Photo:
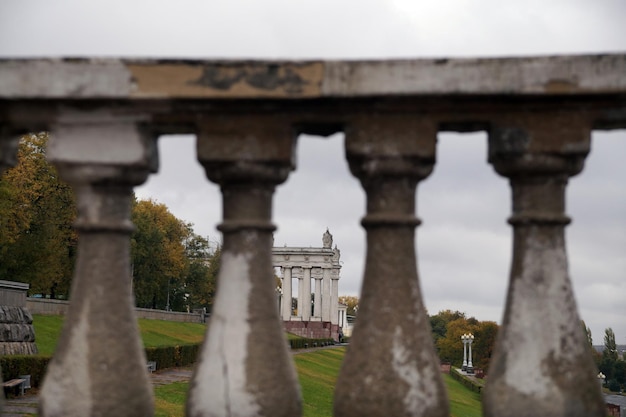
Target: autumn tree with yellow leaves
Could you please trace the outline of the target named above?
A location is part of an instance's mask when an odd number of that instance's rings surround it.
[[[72,189],[59,178],[56,170],[45,158],[48,134],[44,132],[22,136],[19,144],[17,165],[0,177],[0,279],[30,283],[30,294],[50,298],[68,298],[71,283],[79,237],[72,227],[77,214]],[[166,206],[151,200],[134,200],[132,218],[136,228],[131,238],[133,287],[137,306],[182,311],[193,308],[211,307],[219,263],[219,250],[210,250],[208,240],[195,234],[191,225],[175,217]]]
[[[60,179],[55,168],[45,160],[45,150],[49,135],[44,132],[23,136],[19,142],[17,166],[6,171],[0,179],[0,279],[30,283],[30,294],[39,294],[50,298],[67,297],[69,290],[77,243],[77,235],[71,226],[75,218],[76,208],[71,188]]]

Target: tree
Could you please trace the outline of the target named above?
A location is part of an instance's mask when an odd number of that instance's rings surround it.
[[[461,318],[465,318],[465,313],[457,311],[446,310],[442,310],[437,314],[429,317],[432,330],[433,334],[433,338],[435,343],[436,344],[439,339],[445,337],[447,330],[447,326],[450,322]]]
[[[221,256],[221,246],[211,252],[208,240],[200,236],[194,234],[190,228],[190,234],[186,242],[186,249],[189,266],[185,286],[188,296],[187,302],[190,308],[206,308],[209,312],[212,307],[215,291]]]
[[[430,317],[435,343],[440,360],[451,363],[456,366],[461,366],[463,359],[463,345],[461,339],[461,335],[471,332],[474,336],[474,340],[472,346],[472,361],[475,368],[480,368],[486,371],[494,349],[497,332],[499,327],[495,322],[489,321],[479,321],[473,317],[466,318],[466,314],[458,311],[444,310],[435,315]]]
[[[137,306],[149,308],[184,310],[186,297],[185,280],[188,270],[187,250],[184,243],[189,235],[189,226],[170,213],[166,206],[151,200],[135,200],[133,205],[132,218],[136,228],[131,238],[131,246],[133,281],[133,287]]]
[[[347,305],[347,315],[354,316],[356,316],[358,311],[359,298],[356,296],[351,296],[343,295],[338,297],[338,301],[342,304]]]
[[[48,134],[44,133],[30,134],[21,138],[18,150],[18,163],[0,179],[0,278],[30,283],[30,293],[40,294],[53,298],[68,296],[76,251],[77,235],[71,227],[76,215],[76,209],[72,189],[60,180],[55,168],[46,161],[45,157]]]
[[[603,353],[603,357],[609,358],[610,360],[615,361],[618,359],[618,355],[615,338],[615,335],[611,327],[605,329],[604,344],[605,347]]]
[[[488,372],[489,364],[492,357],[499,328],[496,322],[490,321],[480,321],[475,332],[475,336],[473,352],[474,354],[474,366]]]

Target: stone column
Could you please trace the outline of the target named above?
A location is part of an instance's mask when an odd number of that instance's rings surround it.
[[[303,279],[302,302],[302,308],[303,308],[301,316],[303,321],[310,321],[311,315],[311,267],[303,267]]]
[[[338,271],[336,275],[331,276],[331,287],[330,306],[331,324],[338,324],[338,282],[339,278]]]
[[[284,181],[292,169],[293,136],[289,123],[271,118],[229,115],[224,117],[207,118],[202,121],[198,138],[198,157],[205,169],[208,178],[220,185],[223,198],[223,221],[219,226],[224,242],[215,303],[205,339],[191,383],[187,405],[187,415],[195,417],[237,416],[241,417],[264,416],[289,417],[301,415],[301,401],[295,370],[285,342],[282,323],[274,305],[274,277],[272,265],[272,233],[276,228],[271,222],[273,194],[276,186]]]
[[[569,177],[581,172],[590,144],[590,124],[579,114],[555,113],[544,112],[535,115],[527,114],[507,120],[492,128],[489,138],[489,159],[498,173],[509,178],[513,197],[513,215],[508,219],[513,228],[513,257],[504,320],[499,331],[484,398],[485,415],[492,417],[511,416],[577,417],[605,415],[603,400],[595,379],[596,371],[577,310],[568,271],[564,229],[571,220],[565,214],[565,192]]]
[[[317,277],[316,275],[315,279],[314,294],[314,312],[313,316],[317,318],[321,318],[322,300],[321,290],[322,284],[322,277]]]
[[[304,297],[303,292],[304,288],[303,273],[303,268],[300,268],[300,270],[298,276],[298,286],[297,309],[297,316],[301,318],[302,320],[304,308]]]
[[[77,260],[72,283],[69,309],[55,354],[48,367],[41,393],[39,414],[43,416],[153,416],[152,387],[147,374],[145,353],[139,334],[134,308],[130,270],[130,236],[133,226],[130,219],[133,186],[141,184],[156,165],[156,148],[152,139],[143,135],[133,119],[99,113],[68,113],[61,115],[50,136],[47,152],[48,159],[55,165],[62,179],[72,186],[76,196],[78,212],[75,227],[79,235]]]
[[[416,265],[414,230],[419,221],[415,216],[415,192],[417,183],[431,173],[435,159],[436,125],[420,121],[420,115],[395,116],[385,115],[361,117],[349,124],[346,133],[347,158],[352,172],[361,182],[367,197],[367,212],[361,223],[367,231],[367,246],[365,272],[360,302],[359,314],[336,386],[334,416],[339,417],[367,416],[372,417],[449,417],[447,397],[432,339],[429,320],[422,302]]]
[[[322,271],[323,276],[322,281],[322,321],[327,322],[331,321],[331,268],[323,268]]]
[[[283,267],[283,301],[282,320],[287,321],[291,320],[292,310],[292,267]]]

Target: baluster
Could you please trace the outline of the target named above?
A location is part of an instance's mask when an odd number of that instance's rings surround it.
[[[48,368],[40,397],[40,416],[153,416],[152,388],[146,370],[146,360],[135,316],[130,273],[130,235],[133,229],[130,219],[133,186],[142,183],[147,177],[152,166],[155,147],[153,141],[141,134],[134,120],[87,114],[63,114],[49,139],[48,158],[57,168],[61,177],[72,186],[77,200],[78,213],[75,225],[79,235],[77,260],[71,290],[70,304],[56,352]]]
[[[484,398],[485,415],[493,417],[511,416],[574,417],[604,416],[604,407],[589,346],[581,326],[569,277],[564,232],[570,220],[565,214],[565,192],[568,178],[580,172],[589,149],[589,127],[582,116],[552,115],[547,112],[530,119],[514,120],[492,129],[489,138],[489,159],[498,173],[509,178],[512,190],[512,216],[508,221],[513,227],[513,257],[504,320],[498,335],[495,352],[491,362],[488,381]]]
[[[206,336],[193,377],[187,405],[187,415],[191,417],[208,416],[255,416],[292,417],[301,415],[301,399],[294,366],[286,347],[284,330],[275,305],[275,286],[271,255],[274,226],[271,222],[272,200],[275,186],[283,182],[293,168],[292,161],[294,138],[288,123],[277,120],[266,120],[262,118],[231,116],[227,119],[214,118],[203,121],[198,139],[198,156],[206,171],[207,177],[220,185],[223,198],[223,221],[218,229],[223,233],[223,248],[216,297]],[[286,300],[290,303],[290,294],[285,294]]]
[[[418,121],[416,117],[390,116],[371,117],[355,119],[348,127],[346,134],[347,157],[351,171],[360,181],[367,195],[367,213],[361,222],[367,233],[367,248],[364,278],[359,307],[359,317],[337,382],[334,411],[336,417],[448,416],[448,405],[437,356],[434,349],[429,321],[422,300],[417,272],[414,240],[415,228],[420,222],[415,216],[415,194],[417,183],[428,176],[432,170],[435,158],[436,127],[430,123]]]

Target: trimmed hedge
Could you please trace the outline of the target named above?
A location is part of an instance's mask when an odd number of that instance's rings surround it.
[[[292,339],[288,340],[289,346],[290,344],[291,349],[298,349],[318,347],[332,345],[336,342],[332,339],[315,339],[299,338],[297,339]]]
[[[12,379],[18,378],[19,375],[31,375],[31,387],[37,387],[43,382],[43,378],[48,364],[51,359],[49,356],[31,355],[12,355],[10,356],[0,356],[0,365],[2,372],[2,380],[5,381]]]
[[[483,385],[477,383],[471,379],[466,377],[459,372],[458,369],[453,367],[451,370],[450,375],[456,380],[469,389],[480,394],[482,393]]]
[[[153,347],[145,348],[147,361],[153,361],[157,363],[157,369],[162,369],[192,365],[196,361],[201,344],[194,344],[192,345],[171,346],[161,347]]]
[[[43,381],[47,366],[51,359],[49,356],[33,355],[11,355],[9,356],[0,356],[0,365],[2,372],[2,380],[5,381],[16,378],[20,375],[31,375],[31,387],[39,387]],[[192,365],[196,360],[201,344],[188,345],[145,348],[147,361],[155,361],[157,364],[157,369],[162,369]]]

